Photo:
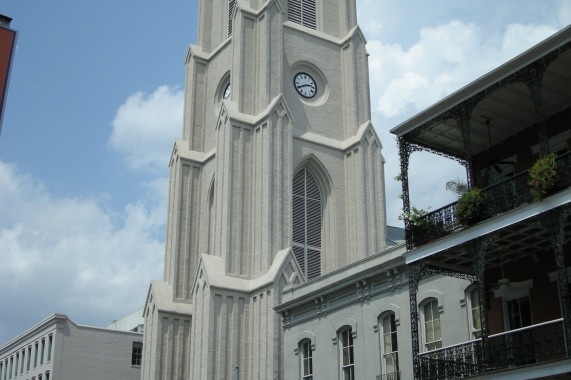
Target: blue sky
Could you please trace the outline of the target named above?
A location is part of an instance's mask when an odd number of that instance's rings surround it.
[[[198,0],[133,1],[3,0],[0,12],[13,18],[12,27],[19,31],[0,144],[0,345],[52,313],[65,312],[77,323],[104,326],[142,307],[150,279],[162,278],[162,270],[168,160],[174,139],[181,134],[185,58],[187,47],[196,40]],[[388,132],[392,127],[565,26],[571,22],[571,0],[559,0],[406,1],[384,0],[358,0],[359,21],[367,38],[370,58],[373,122],[385,146],[388,220],[395,225],[400,211],[399,184],[391,180],[399,170],[394,139]],[[453,199],[443,191],[445,181],[463,175],[457,165],[414,155],[411,170],[422,179],[411,191],[412,202],[420,207],[439,207]]]

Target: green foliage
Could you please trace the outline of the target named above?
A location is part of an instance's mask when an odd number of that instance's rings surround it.
[[[455,193],[459,196],[461,196],[469,190],[468,184],[458,179],[450,181],[449,180],[446,184],[446,190],[451,191]]]
[[[556,185],[558,179],[557,172],[557,165],[555,161],[556,156],[554,152],[544,157],[538,159],[529,171],[529,179],[528,184],[530,187],[530,191],[535,200],[539,201],[543,200],[550,189]]]
[[[413,206],[410,212],[403,212],[398,218],[399,220],[410,221],[413,225],[420,226],[423,224],[423,220],[421,218],[428,213],[427,212],[427,211],[423,209],[417,209],[417,208]]]
[[[473,188],[464,192],[458,201],[456,207],[456,216],[461,224],[472,224],[478,221],[484,205],[486,201],[486,194],[478,188]]]

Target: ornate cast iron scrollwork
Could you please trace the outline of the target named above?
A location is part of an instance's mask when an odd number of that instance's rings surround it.
[[[420,380],[421,378],[420,363],[418,358],[419,352],[419,337],[418,316],[417,299],[418,285],[421,278],[423,270],[425,269],[426,263],[424,262],[416,262],[408,265],[409,275],[409,293],[410,303],[411,325],[411,332],[412,354],[413,362],[414,380]]]
[[[560,302],[563,321],[566,351],[568,357],[571,353],[571,301],[569,295],[569,288],[567,274],[567,269],[563,247],[565,238],[565,223],[570,211],[570,207],[563,207],[548,211],[542,214],[540,220],[543,227],[549,232],[554,251],[555,261],[557,271]]]
[[[482,190],[486,197],[486,202],[476,221],[487,219],[534,201],[528,187],[528,172],[524,171],[512,177],[488,187]],[[406,238],[409,249],[420,246],[449,234],[461,226],[456,216],[456,201],[439,209],[433,211],[421,217],[419,226],[408,225]],[[559,174],[559,179],[553,190],[555,191],[571,187],[571,152],[559,156],[556,160]]]
[[[483,346],[481,341],[472,341],[467,343],[420,354],[418,359],[420,374],[419,378],[423,380],[440,380],[457,379],[534,363],[543,362],[564,357],[563,327],[560,321],[532,327],[490,337],[488,350]],[[487,363],[481,363],[482,353],[487,350],[490,354],[491,361]]]

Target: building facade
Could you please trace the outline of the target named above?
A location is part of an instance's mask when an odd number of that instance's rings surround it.
[[[284,289],[282,302],[276,309],[283,317],[285,379],[368,379],[387,380],[410,379],[562,379],[571,377],[569,288],[571,224],[570,216],[571,142],[571,26],[560,32],[393,129],[399,139],[405,215],[415,216],[406,220],[406,246],[394,247],[307,282]],[[428,151],[458,161],[467,168],[467,184],[472,190],[456,202],[423,215],[413,215],[407,186],[418,179],[408,177],[410,155],[417,151]]]
[[[284,288],[325,274],[384,250],[386,232],[382,146],[371,123],[366,42],[356,22],[355,0],[272,0],[212,0],[199,2],[198,44],[190,46],[186,59],[186,89],[182,138],[176,141],[171,158],[164,279],[151,283],[145,306],[145,346],[142,379],[192,378],[197,379],[227,379],[233,377],[237,366],[241,379],[276,379],[284,377],[282,320],[274,309],[281,301]]]
[[[135,332],[113,330],[79,325],[75,323],[64,314],[54,314],[0,347],[0,380],[17,379],[30,380],[85,379],[92,380],[103,379],[139,379],[141,375],[142,342],[143,334]]]
[[[569,275],[571,228],[570,150],[571,146],[571,26],[561,31],[391,130],[398,136],[401,156],[401,173],[405,214],[413,208],[407,186],[416,179],[408,176],[409,158],[415,151],[427,151],[455,160],[466,167],[468,191],[456,202],[406,222],[407,252],[404,256],[409,275],[410,320],[423,320],[420,293],[423,279],[437,273],[474,282],[466,297],[473,314],[470,319],[476,333],[469,339],[448,343],[444,341],[439,347],[423,347],[422,340],[426,331],[421,323],[411,325],[412,362],[416,379],[449,379],[463,377],[505,379],[551,379],[568,378],[571,371],[571,306],[569,298]]]
[[[0,14],[0,133],[1,135],[2,125],[9,83],[12,64],[16,45],[17,35],[17,31],[9,27],[10,26],[12,19],[4,15]]]

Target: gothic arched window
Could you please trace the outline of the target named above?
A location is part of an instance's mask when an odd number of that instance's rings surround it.
[[[293,229],[292,244],[295,257],[307,279],[321,275],[321,241],[322,219],[322,196],[317,181],[310,171],[305,168],[296,174],[293,180],[292,221]]]

